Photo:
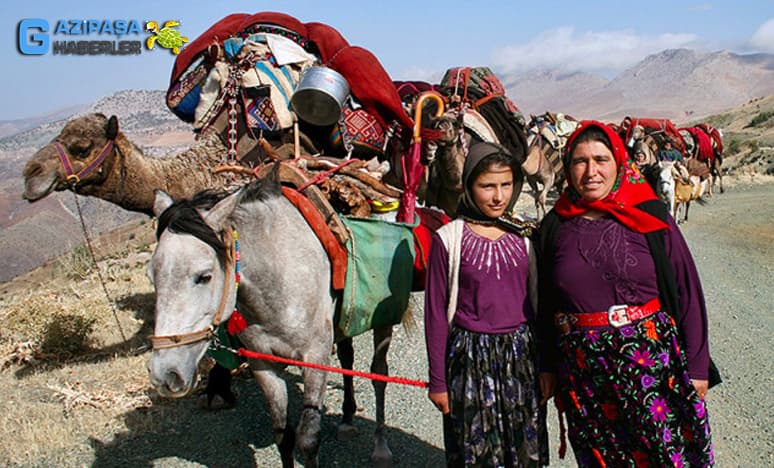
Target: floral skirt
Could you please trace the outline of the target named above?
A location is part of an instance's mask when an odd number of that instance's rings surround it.
[[[705,404],[699,397],[690,381],[684,356],[678,343],[677,330],[671,317],[660,311],[650,318],[616,329],[585,329],[572,332],[560,337],[560,348],[563,355],[560,373],[559,405],[565,408],[568,424],[568,434],[579,467],[684,467],[704,467],[714,465],[708,417]]]
[[[449,336],[446,371],[449,394],[451,425],[458,452],[446,454],[449,465],[512,467],[547,465],[548,461],[547,438],[544,408],[539,407],[539,396],[535,368],[535,345],[528,325],[524,325],[515,332],[503,334],[481,334],[453,327]]]

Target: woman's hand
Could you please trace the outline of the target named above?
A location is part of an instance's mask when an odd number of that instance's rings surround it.
[[[556,387],[557,379],[555,373],[542,372],[539,376],[539,385],[541,393],[541,398],[540,405],[544,405],[554,395]]]
[[[708,380],[696,380],[692,379],[691,381],[700,399],[704,400],[708,391],[709,386],[708,385]]]
[[[444,392],[434,393],[430,392],[428,395],[431,401],[442,414],[447,414],[450,412],[449,408],[448,397],[448,393]]]

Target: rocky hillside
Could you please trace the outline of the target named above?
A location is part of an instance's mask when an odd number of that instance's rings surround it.
[[[84,242],[84,236],[78,215],[78,207],[72,192],[58,192],[41,201],[31,204],[21,198],[23,187],[22,171],[25,163],[37,150],[57,135],[65,123],[72,115],[57,114],[55,119],[0,139],[0,258],[5,268],[0,272],[0,281],[5,281],[38,266],[51,258]],[[118,116],[120,129],[148,155],[159,156],[180,151],[190,146],[194,139],[189,126],[178,119],[164,106],[164,91],[126,91],[118,92],[95,102],[81,113],[99,112]],[[78,199],[90,236],[107,231],[144,216],[128,212],[114,205],[89,197],[79,197]]]
[[[569,114],[577,117],[616,121],[627,115],[669,118],[678,121],[685,121],[713,114],[738,106],[751,99],[774,93],[774,54],[740,55],[725,51],[706,53],[685,49],[672,49],[648,56],[636,65],[610,80],[585,73],[535,72],[504,77],[507,94],[527,113],[541,113],[547,110]]]

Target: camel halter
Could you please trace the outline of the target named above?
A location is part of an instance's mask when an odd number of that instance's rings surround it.
[[[152,347],[154,350],[171,348],[196,343],[200,341],[209,340],[213,339],[216,335],[216,331],[220,323],[225,310],[230,276],[228,273],[231,269],[233,264],[235,283],[235,288],[238,288],[240,278],[239,259],[239,246],[238,235],[236,231],[226,230],[224,234],[224,242],[228,253],[224,277],[223,289],[219,305],[211,324],[209,327],[189,333],[181,334],[157,336],[158,335],[151,336]]]
[[[67,181],[74,186],[80,182],[81,178],[87,176],[100,167],[103,162],[113,149],[114,145],[114,140],[108,140],[98,155],[87,165],[82,169],[76,173],[72,170],[72,165],[63,145],[55,141],[52,144],[57,151],[60,160],[64,168]]]

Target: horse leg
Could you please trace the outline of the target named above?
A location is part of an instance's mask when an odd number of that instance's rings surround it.
[[[376,410],[376,428],[374,436],[374,450],[371,457],[375,467],[387,467],[392,466],[393,457],[387,441],[385,433],[386,429],[385,424],[385,393],[387,382],[372,380],[375,394]],[[374,352],[371,367],[371,372],[387,376],[389,374],[387,360],[387,353],[391,344],[392,334],[392,326],[388,326],[374,329],[373,334]]]
[[[535,201],[535,205],[538,219],[540,219],[540,195],[543,193],[539,189],[536,179],[530,175],[525,176],[529,185]]]
[[[285,381],[263,363],[258,363],[253,370],[253,374],[260,388],[267,403],[271,417],[275,442],[280,453],[283,468],[290,468],[294,466],[293,450],[295,446],[295,432],[292,428],[287,426],[287,410],[288,400],[287,387]]]
[[[353,376],[343,376],[344,395],[342,405],[342,420],[339,425],[337,438],[344,441],[352,439],[358,432],[353,423],[353,417],[357,408],[354,392]],[[336,350],[339,361],[343,369],[353,370],[354,352],[352,338],[346,338],[337,343]]]
[[[717,177],[717,178],[719,182],[719,189],[721,194],[724,193],[724,190],[722,178],[722,165],[721,167],[719,160],[716,164],[715,176],[714,174],[713,177]]]
[[[537,201],[542,209],[542,217],[539,211],[538,213],[538,221],[542,219],[542,218],[546,213],[545,207],[548,193],[554,184],[555,180],[555,176],[550,161],[546,160],[544,166],[542,181],[543,186]]]
[[[320,443],[321,413],[326,383],[326,373],[321,371],[306,369],[303,371],[304,393],[304,408],[296,432],[296,443],[304,461],[304,466],[313,468],[318,466],[318,455]],[[327,366],[327,353],[320,363]],[[305,360],[311,360],[308,356]]]
[[[209,371],[205,392],[199,399],[199,403],[203,408],[216,410],[231,408],[236,405],[236,395],[231,390],[232,378],[230,370],[218,363]]]

